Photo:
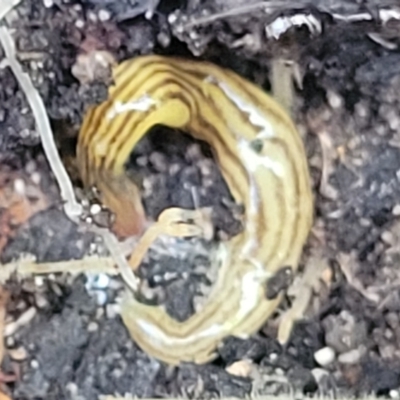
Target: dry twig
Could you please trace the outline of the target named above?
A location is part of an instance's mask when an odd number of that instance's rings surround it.
[[[36,122],[38,132],[41,138],[43,148],[52,171],[60,188],[60,193],[61,197],[65,203],[64,208],[66,213],[71,219],[75,220],[81,215],[82,207],[76,200],[73,188],[72,183],[63,165],[58,153],[49,121],[43,101],[28,75],[24,73],[20,64],[15,56],[15,46],[12,38],[8,30],[5,26],[0,26],[0,40],[6,56],[5,62],[10,67],[27,99],[30,106]]]
[[[4,284],[12,275],[16,275],[17,278],[22,279],[34,275],[58,273],[63,273],[67,272],[71,274],[90,273],[98,274],[103,273],[111,275],[115,275],[119,272],[115,267],[115,260],[111,257],[105,257],[91,256],[80,260],[75,260],[44,263],[37,263],[34,258],[28,257],[23,257],[19,260],[2,265],[0,269],[0,284]]]
[[[254,12],[260,11],[264,11],[266,13],[271,13],[277,10],[282,9],[282,1],[261,1],[253,4],[246,4],[248,5],[234,7],[228,10],[197,18],[183,25],[184,29],[200,26],[207,25],[211,23],[219,20],[247,14]],[[293,2],[285,4],[286,7],[299,8],[303,7],[305,5],[299,6],[298,2]]]
[[[282,315],[279,326],[277,338],[280,344],[284,344],[288,342],[295,322],[305,317],[303,316],[309,304],[313,294],[313,291],[318,287],[319,281],[322,276],[323,271],[327,268],[329,268],[326,257],[315,255],[310,258],[306,263],[304,275],[300,279],[297,286],[295,284],[290,288],[294,293],[295,299],[292,304],[291,308]]]
[[[319,140],[321,146],[322,154],[322,167],[320,184],[319,189],[320,194],[329,199],[335,200],[338,196],[337,190],[329,183],[329,179],[334,169],[334,165],[337,155],[333,145],[332,140],[328,133],[324,130],[316,133]]]
[[[354,272],[354,268],[357,262],[356,257],[352,254],[338,253],[337,260],[339,265],[342,272],[350,286],[351,286],[357,291],[361,294],[367,299],[374,303],[378,303],[381,297],[377,293],[373,293],[370,291],[366,290],[360,280],[355,277]]]

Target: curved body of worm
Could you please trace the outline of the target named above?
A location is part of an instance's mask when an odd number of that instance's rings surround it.
[[[159,56],[144,56],[121,63],[114,70],[115,85],[110,88],[108,100],[89,111],[83,124],[78,143],[78,156],[82,177],[86,184],[96,184],[103,193],[106,204],[118,215],[121,231],[133,232],[124,222],[138,215],[136,230],[140,230],[144,215],[137,188],[124,177],[124,166],[134,147],[150,128],[158,124],[180,129],[209,144],[214,151],[217,162],[235,200],[244,205],[244,231],[230,240],[219,245],[216,261],[220,263],[218,278],[204,307],[184,322],[179,322],[170,317],[162,307],[142,304],[131,295],[127,295],[122,305],[121,315],[132,337],[140,347],[151,355],[170,364],[177,364],[181,361],[203,363],[214,358],[216,349],[221,340],[230,335],[245,338],[259,330],[280,302],[281,295],[269,300],[265,295],[265,284],[282,266],[291,267],[295,272],[312,223],[313,205],[307,161],[302,140],[290,118],[276,102],[259,88],[231,71],[206,63]]]

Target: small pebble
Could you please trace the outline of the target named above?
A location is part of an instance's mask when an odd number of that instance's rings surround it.
[[[39,362],[36,360],[31,360],[30,364],[33,369],[38,369],[39,367]]]
[[[79,390],[78,386],[74,383],[72,382],[68,382],[66,386],[66,388],[70,394],[72,398],[77,398],[77,395]]]
[[[116,317],[119,313],[119,310],[120,308],[118,304],[107,304],[106,307],[106,314],[107,318],[112,319]]]
[[[400,214],[400,204],[398,204],[394,206],[392,210],[392,214],[395,216],[399,216]]]
[[[24,196],[26,192],[26,187],[25,182],[21,179],[15,179],[14,184],[14,191],[18,194]]]
[[[107,302],[108,298],[107,293],[101,290],[96,290],[92,292],[92,295],[94,295],[96,299],[96,303],[101,306],[105,305]]]
[[[88,20],[90,20],[92,22],[97,22],[98,19],[96,14],[93,12],[88,12],[87,15]]]
[[[15,346],[15,340],[13,336],[8,336],[10,337],[5,338],[5,343],[6,347],[10,348]]]
[[[79,19],[78,18],[75,22],[75,24],[76,28],[81,29],[85,26],[85,24],[83,20]]]
[[[327,93],[327,99],[332,109],[337,109],[341,107],[343,103],[342,97],[341,97],[336,93],[332,91],[328,90]]]
[[[194,161],[198,160],[202,158],[202,154],[201,147],[196,143],[189,146],[186,152],[185,157],[188,161]]]
[[[271,353],[269,356],[269,361],[272,362],[276,362],[278,358],[278,354],[276,353]]]
[[[41,295],[43,294],[36,293],[35,296],[35,301],[36,305],[39,309],[43,309],[47,307],[49,303],[48,302],[45,296]]]
[[[86,274],[87,278],[85,285],[86,290],[89,292],[93,290],[100,289],[105,289],[108,287],[110,280],[109,276],[106,274],[95,274],[97,275],[90,274]]]
[[[245,378],[249,377],[252,370],[253,364],[251,360],[241,360],[235,362],[227,367],[226,368],[226,372],[227,372],[232,375]]]
[[[36,286],[38,287],[42,287],[44,284],[44,277],[39,275],[38,275],[34,277],[34,281]]]
[[[332,363],[335,359],[335,353],[333,349],[329,347],[324,347],[314,353],[314,358],[317,363],[321,366],[327,366]]]
[[[362,355],[362,352],[358,349],[354,349],[339,355],[338,359],[339,363],[344,364],[354,364],[358,363]]]
[[[99,326],[97,322],[92,321],[92,322],[89,323],[87,329],[89,332],[93,332],[97,331]]]
[[[99,274],[95,282],[95,287],[98,289],[104,289],[108,287],[110,280],[109,276],[105,274]]]
[[[100,204],[92,204],[90,208],[90,214],[95,215],[101,212],[102,210],[102,208]]]
[[[12,335],[20,328],[26,325],[35,317],[36,313],[37,313],[36,309],[37,308],[31,307],[22,314],[21,315],[17,320],[10,323],[5,326],[4,332],[4,336],[6,337]]]
[[[147,165],[149,160],[147,156],[141,156],[136,159],[136,164],[139,166],[143,167]]]
[[[163,172],[167,171],[168,165],[166,158],[164,155],[164,154],[157,152],[152,152],[149,158],[150,161],[153,165],[155,169],[159,172]]]
[[[314,379],[318,382],[316,383],[320,383],[324,378],[329,376],[329,372],[321,368],[315,368],[311,370],[311,372],[314,377]]]
[[[398,399],[400,398],[400,394],[398,390],[395,390],[393,389],[389,391],[389,394],[390,398],[394,399]]]
[[[179,164],[175,163],[169,166],[169,170],[168,172],[170,176],[174,176],[175,175],[181,170],[181,166]]]
[[[365,104],[361,103],[357,103],[355,106],[355,111],[358,116],[362,118],[364,118],[368,116],[368,108]]]
[[[17,361],[21,361],[25,360],[28,356],[28,354],[25,348],[24,347],[20,347],[15,349],[10,349],[9,348],[8,353],[13,360]]]
[[[390,245],[393,244],[395,239],[393,233],[389,231],[385,231],[381,234],[381,238],[383,242]]]
[[[174,24],[177,20],[178,18],[176,14],[172,13],[168,15],[168,20],[169,24]]]
[[[102,307],[98,307],[100,308],[97,308],[96,312],[95,319],[99,320],[103,317],[105,312],[104,313],[104,308]]]
[[[98,16],[99,20],[103,22],[108,21],[110,19],[111,15],[109,11],[102,9],[100,11],[99,9]]]

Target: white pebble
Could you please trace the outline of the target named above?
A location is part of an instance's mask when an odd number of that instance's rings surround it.
[[[79,19],[78,18],[75,22],[75,26],[79,29],[82,29],[83,28],[85,24],[83,20]]]
[[[329,347],[324,347],[314,353],[314,358],[317,363],[321,366],[327,366],[332,363],[335,359],[335,353],[333,349]]]
[[[389,394],[390,398],[395,399],[399,399],[400,395],[399,391],[397,390],[392,389],[392,390],[389,391]]]
[[[99,20],[103,22],[108,21],[110,19],[111,15],[109,11],[102,9],[100,11],[99,9],[98,16]]]
[[[35,285],[38,287],[43,287],[44,283],[44,277],[40,275],[36,275],[34,278]]]
[[[36,172],[33,172],[31,175],[31,179],[34,184],[39,185],[41,181],[41,177],[40,173]]]
[[[93,294],[96,298],[96,303],[101,306],[105,305],[106,304],[108,299],[107,296],[106,292],[99,290],[97,290],[93,292]]]
[[[276,353],[271,353],[269,356],[269,361],[272,362],[276,362],[278,358],[278,354]]]
[[[26,187],[25,182],[21,179],[16,179],[14,182],[14,191],[18,194],[24,196],[26,192]]]
[[[169,24],[174,24],[177,20],[177,15],[172,13],[168,16],[168,20]]]
[[[342,98],[336,93],[332,91],[328,91],[327,94],[327,99],[332,109],[337,109],[341,107],[343,102]]]
[[[97,277],[96,281],[95,279],[95,287],[99,289],[103,289],[107,288],[110,282],[110,279],[108,275],[104,274],[100,274]]]
[[[91,215],[95,215],[101,212],[102,208],[99,204],[92,204],[90,208],[90,213]]]
[[[87,18],[92,22],[97,22],[97,15],[93,12],[88,12],[87,14]]]
[[[67,382],[66,388],[71,395],[72,398],[78,398],[78,394],[77,396],[79,390],[77,385],[75,383],[71,382],[69,382],[68,384]]]
[[[329,376],[329,372],[321,368],[314,368],[311,372],[313,376],[317,383],[320,383],[324,377],[325,377]]]
[[[398,205],[395,205],[392,211],[393,215],[398,216],[400,215],[400,204],[396,204]]]
[[[90,332],[94,332],[98,330],[98,326],[99,327],[97,322],[92,321],[92,322],[89,323],[87,329]]]
[[[359,349],[354,349],[342,354],[338,357],[338,361],[342,364],[354,364],[358,363],[362,355]]]
[[[110,282],[110,279],[108,275],[104,274],[86,274],[87,277],[87,281],[85,285],[86,289],[89,291],[97,289],[103,289],[107,288]]]
[[[106,314],[107,318],[112,319],[114,318],[119,314],[120,310],[120,306],[117,304],[107,304],[106,307]]]

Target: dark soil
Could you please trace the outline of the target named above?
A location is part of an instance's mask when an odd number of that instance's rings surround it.
[[[295,120],[305,139],[315,194],[315,222],[307,252],[317,243],[331,270],[330,284],[317,290],[305,318],[296,325],[289,344],[282,348],[275,339],[276,325],[271,320],[261,332],[248,340],[226,339],[215,362],[202,366],[186,364],[174,369],[144,354],[130,338],[114,307],[122,285],[118,278],[83,276],[71,278],[69,274],[11,281],[6,285],[12,296],[7,308],[10,322],[32,308],[37,311],[31,321],[6,338],[7,353],[3,362],[4,373],[19,368],[19,378],[7,386],[13,399],[96,399],[103,394],[126,394],[141,397],[187,396],[204,398],[289,393],[357,396],[364,393],[400,397],[400,116],[400,56],[397,20],[381,23],[378,2],[347,2],[333,9],[329,1],[299,2],[306,15],[315,17],[323,26],[323,32],[312,34],[306,26],[292,28],[277,41],[265,38],[264,27],[274,19],[257,10],[246,13],[245,6],[254,2],[209,0],[205,1],[42,1],[25,0],[6,17],[7,26],[12,27],[19,57],[44,100],[57,139],[67,164],[86,106],[100,102],[107,95],[104,82],[82,85],[70,72],[78,55],[90,47],[111,52],[118,60],[149,53],[170,54],[206,59],[230,68],[269,90],[272,85],[270,79],[271,57],[289,56],[299,64],[304,86],[296,91],[294,100]],[[32,115],[25,98],[9,68],[0,68],[0,163],[40,178],[38,184],[50,200],[48,209],[37,214],[17,230],[0,256],[5,263],[26,253],[34,254],[39,262],[77,259],[100,250],[97,238],[67,219],[62,212],[56,185],[44,157]],[[141,144],[131,158],[130,169],[146,183],[143,198],[147,213],[154,218],[167,206],[193,207],[196,192],[201,206],[211,206],[217,235],[223,239],[240,231],[240,208],[234,204],[208,148],[178,133],[162,129]],[[209,263],[207,243],[175,240],[173,252],[164,249],[172,244],[159,243],[142,264],[141,271],[171,314],[182,320],[193,312],[192,298],[213,284],[205,271]],[[232,18],[219,18],[181,29],[182,25],[196,20],[203,15],[224,12],[237,5],[243,8]],[[251,372],[242,378],[226,371],[226,367],[239,360],[252,360]],[[336,355],[328,365],[318,365],[315,353],[328,346]],[[294,15],[293,3],[284,1],[273,17]],[[356,23],[346,19],[358,13],[369,13],[373,18]],[[328,165],[330,179],[321,187],[322,165]],[[25,349],[26,355],[16,362],[15,349]],[[151,20],[145,14],[155,10]],[[342,273],[347,266],[351,274]],[[322,156],[321,143],[326,151]]]

